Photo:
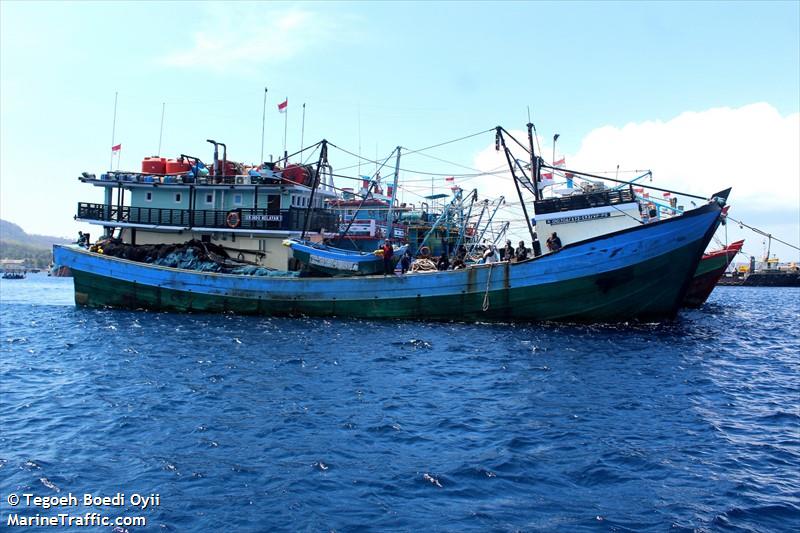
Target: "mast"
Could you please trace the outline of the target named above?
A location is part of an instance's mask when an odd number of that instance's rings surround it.
[[[538,172],[536,172],[536,161],[533,140],[533,123],[531,122],[529,116],[529,121],[527,125],[528,138],[530,155],[531,180],[534,186],[534,190],[535,200],[541,200],[541,192],[539,188]]]
[[[262,115],[262,125],[261,148],[261,154],[260,158],[259,165],[263,165],[264,161],[264,149],[265,127],[266,104],[268,88],[265,86],[264,93]]]
[[[301,235],[301,240],[305,240],[304,239],[309,227],[312,213],[315,192],[319,184],[321,167],[325,164],[327,164],[327,140],[323,139],[320,145],[320,155],[313,178],[310,197],[306,211],[306,215],[304,223],[304,228]]]
[[[387,235],[384,240],[392,239],[393,232],[393,212],[397,191],[399,173],[399,169],[401,153],[401,147],[397,145],[396,152],[397,150],[395,171],[393,181],[392,192],[390,200],[390,204],[387,216]]]
[[[285,120],[284,137],[284,166],[288,165],[288,154],[286,146],[287,139],[288,123],[288,103],[284,111]],[[288,95],[284,101],[288,102]]]
[[[115,96],[113,116],[112,127],[112,137],[111,144],[112,148],[110,160],[109,170],[113,170],[113,157],[114,155],[113,148],[115,145],[115,129],[117,109],[118,96],[118,92],[115,92]]]
[[[157,153],[160,158],[161,147],[162,145],[163,131],[164,122],[165,108],[165,103],[162,103],[162,106],[161,121],[159,138],[158,151]]]
[[[303,103],[302,108],[302,115],[301,136],[301,142],[300,146],[301,152],[304,147],[304,135],[305,119],[305,115],[306,105],[307,104]]]
[[[518,181],[518,179],[514,170],[514,165],[512,164],[510,150],[507,148],[504,137],[502,133],[502,129],[499,125],[496,130],[497,132],[497,138],[504,151],[512,176],[524,214],[531,238],[532,243],[535,240],[533,227],[527,209]],[[533,182],[534,184],[534,190],[538,190],[538,180]]]

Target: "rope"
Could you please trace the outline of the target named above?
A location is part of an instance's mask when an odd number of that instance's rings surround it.
[[[780,243],[790,247],[796,250],[800,250],[798,247],[782,240],[764,231],[754,227],[748,225],[729,216],[728,215],[728,220],[747,228],[756,233],[769,238]]]
[[[492,273],[494,263],[491,262],[489,272],[487,278],[487,284],[483,302],[482,307],[482,311],[485,312],[489,309],[490,305],[489,298],[489,292]]]
[[[491,132],[495,130],[495,128],[490,128],[490,129],[479,132],[455,139],[447,141],[416,150],[405,152],[404,156],[407,155],[417,153],[435,148],[456,142],[468,139],[476,136],[485,134]]]

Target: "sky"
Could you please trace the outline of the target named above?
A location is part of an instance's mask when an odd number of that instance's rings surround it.
[[[568,167],[598,173],[634,177],[637,169],[653,171],[652,185],[705,196],[732,185],[730,216],[797,246],[800,242],[800,2],[322,2],[318,3],[204,2],[28,2],[0,0],[0,216],[34,233],[72,236],[85,227],[73,221],[78,201],[101,202],[101,192],[76,180],[83,170],[98,174],[109,169],[115,94],[118,99],[113,141],[123,145],[117,168],[137,170],[143,157],[158,153],[162,107],[164,118],[160,155],[170,157],[185,153],[211,160],[209,138],[227,143],[230,159],[255,163],[261,156],[262,107],[266,91],[265,160],[283,153],[285,125],[288,152],[323,139],[366,158],[384,160],[397,145],[411,151],[483,132],[463,140],[401,158],[402,200],[418,203],[423,195],[448,191],[447,174],[465,189],[478,188],[480,198],[507,197],[498,217],[514,221],[514,236],[527,236],[516,192],[494,148],[493,128],[498,125],[522,136],[530,109],[543,158],[552,160],[554,133],[559,133],[555,159],[565,157]],[[344,174],[372,174],[375,166],[331,148],[331,165]],[[745,252],[761,257],[764,238],[729,223],[727,240],[746,238]],[[798,251],[773,242],[771,250],[785,261],[800,259]],[[276,105],[288,97],[286,123]],[[476,170],[497,174],[474,177]]]

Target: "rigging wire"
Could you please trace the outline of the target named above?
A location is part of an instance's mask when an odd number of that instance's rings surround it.
[[[747,228],[756,233],[769,238],[796,250],[800,250],[800,247],[781,240],[769,233],[744,223],[729,216],[727,216],[728,220]]]

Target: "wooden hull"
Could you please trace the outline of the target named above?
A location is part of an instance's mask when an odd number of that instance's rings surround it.
[[[676,218],[633,228],[566,246],[559,252],[520,263],[480,265],[460,270],[401,276],[372,276],[341,278],[269,278],[196,272],[155,266],[100,255],[72,247],[54,247],[56,261],[73,269],[76,304],[97,307],[104,306],[182,311],[220,312],[224,311],[277,316],[331,316],[449,320],[526,320],[615,321],[673,318],[679,309],[704,250],[718,225],[720,206],[714,202]]]
[[[737,241],[722,249],[703,255],[688,291],[684,299],[684,306],[692,308],[699,308],[704,304],[734,258],[741,249],[744,241]]]

